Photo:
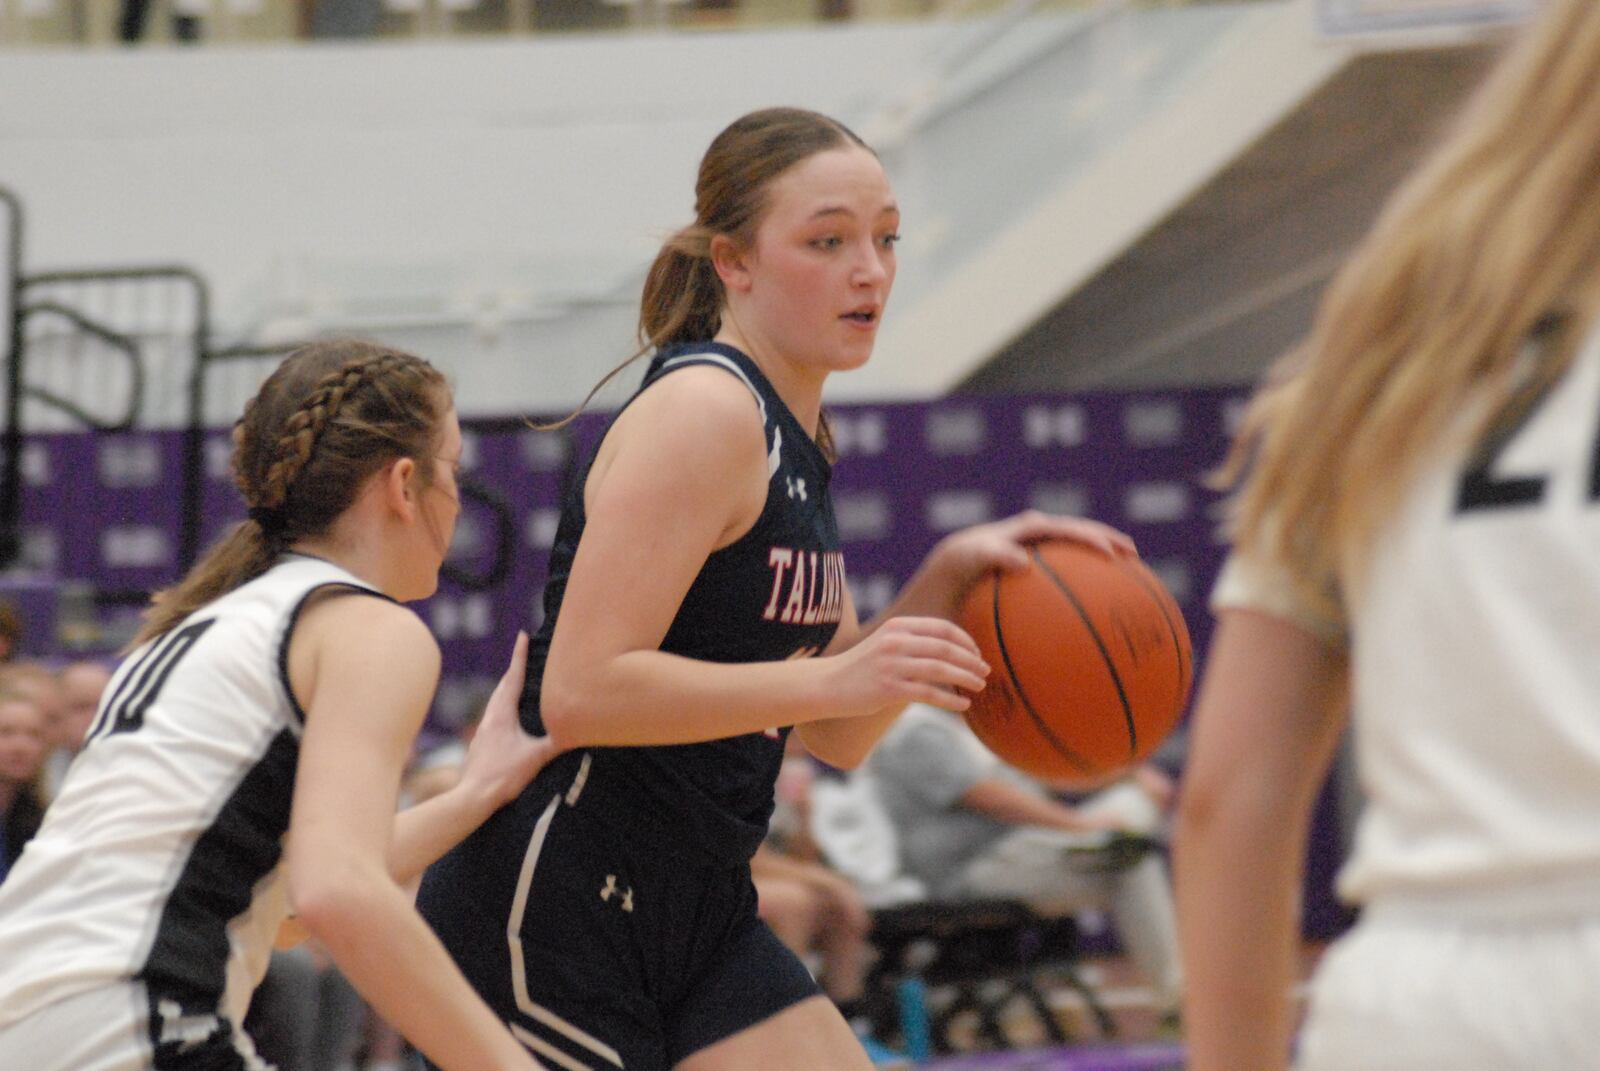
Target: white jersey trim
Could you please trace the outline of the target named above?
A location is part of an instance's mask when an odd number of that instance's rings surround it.
[[[769,420],[764,398],[745,372],[734,362],[725,356],[711,352],[680,355],[663,363],[663,371],[689,363],[710,363],[726,369],[737,377],[750,391],[758,404],[764,430],[768,424]],[[772,443],[768,457],[769,480],[775,475],[781,464],[782,435],[780,427],[772,426]]]

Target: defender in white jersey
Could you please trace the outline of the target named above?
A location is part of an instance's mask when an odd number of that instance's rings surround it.
[[[467,761],[465,786],[394,819],[400,772],[437,680],[439,650],[417,617],[398,603],[431,594],[459,507],[454,483],[462,439],[442,376],[419,358],[363,344],[335,341],[298,350],[268,379],[235,431],[235,475],[252,515],[152,609],[140,642],[113,676],[82,750],[38,833],[0,891],[0,1066],[42,1071],[219,1071],[263,1067],[239,1027],[290,905],[366,997],[445,1068],[534,1068],[538,1066],[470,990],[399,887],[521,789],[548,755],[548,745],[523,735],[514,715],[526,645],[522,640]]]
[[[1288,1063],[1292,1022],[1288,996],[1298,949],[1297,886],[1310,808],[1349,710],[1366,804],[1339,888],[1363,909],[1358,925],[1319,964],[1296,1063],[1306,1071],[1529,1071],[1600,1066],[1594,1016],[1600,1009],[1600,326],[1600,3],[1553,0],[1489,80],[1454,133],[1398,195],[1333,287],[1288,375],[1256,400],[1236,449],[1235,551],[1212,597],[1220,617],[1198,706],[1176,842],[1182,946],[1191,980],[1186,1009],[1192,1071],[1264,1071]]]

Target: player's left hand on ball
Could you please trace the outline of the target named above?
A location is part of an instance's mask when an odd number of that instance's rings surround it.
[[[519,631],[509,665],[490,697],[463,764],[461,783],[489,797],[496,807],[513,800],[552,757],[559,753],[547,736],[531,736],[521,727],[518,709],[525,676],[529,636]]]
[[[1117,529],[1093,520],[1047,514],[1036,510],[1028,510],[1005,519],[960,530],[945,538],[935,552],[943,556],[954,574],[962,581],[969,583],[990,570],[1016,571],[1028,567],[1027,545],[1048,540],[1070,540],[1096,548],[1108,555],[1137,555],[1137,550],[1131,538]]]

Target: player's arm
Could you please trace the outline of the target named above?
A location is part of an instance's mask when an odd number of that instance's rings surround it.
[[[508,668],[491,695],[454,786],[418,805],[402,810],[395,820],[394,835],[389,854],[390,873],[398,884],[407,885],[486,820],[491,814],[515,798],[556,752],[548,737],[532,737],[522,730],[517,710],[526,671],[528,636],[519,632]]]
[[[384,600],[348,595],[316,602],[301,616],[290,650],[290,679],[307,713],[286,852],[290,903],[300,922],[327,947],[340,969],[369,1003],[445,1071],[538,1067],[472,989],[389,872],[388,857],[402,770],[438,680],[438,647],[416,615]]]
[[[1221,611],[1192,724],[1192,748],[1182,788],[1174,844],[1177,902],[1186,980],[1185,1025],[1191,1071],[1281,1071],[1287,1065],[1292,1024],[1289,994],[1297,969],[1300,879],[1313,800],[1324,779],[1344,723],[1348,696],[1347,659],[1344,650],[1285,620],[1250,610]]]
[[[594,463],[585,490],[587,521],[571,570],[542,683],[541,708],[548,732],[562,748],[683,743],[720,738],[819,718],[868,714],[913,699],[950,703],[954,688],[980,688],[984,669],[968,637],[948,622],[920,619],[898,622],[878,643],[860,646],[843,657],[728,665],[689,659],[658,650],[682,601],[708,556],[746,534],[763,510],[769,479],[765,438],[755,401],[740,381],[715,368],[690,368],[670,375],[645,391],[617,420]]]
[[[1008,825],[1035,826],[1072,832],[1103,832],[1120,830],[1124,825],[1111,817],[1086,815],[1066,804],[1035,793],[1016,783],[999,777],[988,777],[975,782],[959,799],[960,806]]]
[[[810,754],[833,767],[848,770],[859,766],[906,706],[907,702],[896,702],[866,716],[821,719],[796,725],[793,731]],[[841,621],[828,651],[836,653],[848,650],[861,638],[862,630],[850,590],[847,585],[842,592],[843,611]],[[840,633],[851,637],[850,642],[840,645]]]
[[[915,615],[955,620],[969,590],[985,573],[1021,571],[1029,566],[1028,545],[1048,540],[1068,540],[1092,546],[1107,554],[1136,554],[1132,540],[1125,534],[1100,522],[1028,510],[1003,520],[977,525],[950,534],[935,545],[889,606],[859,630],[862,636],[869,635],[877,625],[896,616]],[[854,641],[837,635],[829,651]]]
[[[1098,522],[1028,511],[1007,519],[961,530],[940,541],[887,608],[863,626],[846,588],[844,617],[825,654],[835,655],[848,651],[889,621],[910,616],[954,621],[969,590],[985,574],[994,570],[1013,571],[1028,568],[1027,544],[1049,539],[1069,539],[1098,547],[1106,553],[1135,553],[1129,537]],[[838,768],[853,769],[863,761],[906,705],[899,701],[867,716],[824,720],[798,726],[796,731],[811,754]],[[953,710],[966,709],[966,696],[950,695],[935,704]]]

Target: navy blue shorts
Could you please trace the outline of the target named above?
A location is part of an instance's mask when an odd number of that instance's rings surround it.
[[[474,986],[530,1050],[550,1067],[668,1071],[688,1056],[821,992],[807,970],[756,915],[757,899],[747,863],[707,865],[680,845],[641,843],[558,796],[528,794],[503,810],[427,872],[417,904]]]

